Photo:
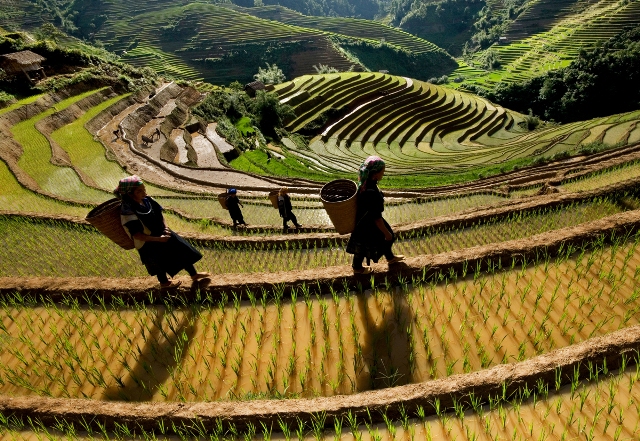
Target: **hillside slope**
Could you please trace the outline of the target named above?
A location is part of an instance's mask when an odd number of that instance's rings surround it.
[[[640,140],[639,111],[561,125],[542,125],[536,129],[528,117],[474,95],[404,77],[367,73],[349,73],[305,76],[275,87],[281,103],[291,105],[296,115],[285,125],[291,136],[282,140],[283,147],[274,150],[287,158],[274,164],[267,162],[264,151],[247,152],[231,164],[243,170],[262,168],[266,173],[283,176],[316,176],[342,177],[350,170],[355,170],[366,156],[378,155],[386,161],[389,178],[395,185],[418,186],[420,182],[439,185],[458,176],[509,170],[535,160],[581,153],[589,144],[608,145],[626,145]]]
[[[513,82],[527,79],[549,71],[565,67],[578,56],[581,50],[591,49],[620,33],[627,27],[637,26],[640,22],[640,2],[623,0],[589,0],[552,2],[545,0],[533,1],[529,9],[505,31],[503,44],[495,44],[486,50],[475,53],[471,58],[464,61],[460,60],[460,67],[452,74],[452,78],[464,79],[464,83],[491,89],[500,82]]]
[[[346,27],[339,24],[329,29],[310,26],[312,22],[283,23],[251,15],[245,12],[260,8],[223,7],[217,4],[191,3],[184,0],[173,2],[163,0],[132,3],[121,0],[91,1],[69,3],[65,9],[67,17],[72,16],[74,34],[103,45],[120,56],[125,61],[139,67],[149,66],[168,77],[196,80],[202,79],[215,84],[227,84],[236,80],[243,82],[251,81],[254,73],[266,63],[276,63],[289,78],[315,72],[313,65],[324,64],[340,70],[387,70],[400,75],[409,75],[424,79],[449,73],[456,67],[454,60],[440,48],[426,41],[377,23],[364,20],[350,20],[356,26]],[[26,0],[16,0],[16,9],[20,11],[34,10],[35,6]],[[0,7],[0,26],[6,23],[1,18],[9,13]],[[37,20],[32,23],[18,20],[21,25],[37,26]]]

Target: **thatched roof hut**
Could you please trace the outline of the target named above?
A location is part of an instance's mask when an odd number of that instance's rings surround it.
[[[255,81],[245,85],[244,90],[249,96],[254,97],[256,96],[256,92],[259,90],[265,90],[266,88],[264,83],[260,81]]]
[[[0,67],[9,75],[15,75],[22,72],[31,80],[28,72],[39,72],[44,74],[41,63],[47,59],[35,53],[28,50],[7,54],[0,56]]]

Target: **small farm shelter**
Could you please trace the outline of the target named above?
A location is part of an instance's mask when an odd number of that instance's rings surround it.
[[[244,90],[251,98],[255,97],[258,90],[265,90],[266,88],[265,84],[260,81],[255,81],[245,85]]]
[[[30,72],[36,72],[40,74],[44,77],[44,71],[41,65],[41,63],[47,59],[33,52],[27,50],[8,54],[0,56],[0,67],[9,75],[16,75],[21,72],[25,74],[30,81],[31,79]]]

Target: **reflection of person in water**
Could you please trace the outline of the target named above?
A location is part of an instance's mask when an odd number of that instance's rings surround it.
[[[364,258],[377,262],[383,254],[390,265],[405,259],[403,255],[394,255],[391,248],[395,239],[393,231],[388,223],[382,216],[384,209],[384,199],[383,194],[378,188],[377,183],[383,178],[385,171],[385,162],[377,156],[369,156],[361,165],[359,171],[359,181],[357,195],[356,225],[348,243],[346,251],[354,255],[352,266],[355,274],[368,274],[372,271],[370,267],[363,267]]]
[[[202,254],[177,234],[169,229],[166,224],[162,213],[163,209],[157,202],[147,195],[145,185],[139,177],[134,175],[120,180],[118,186],[113,193],[122,200],[121,215],[121,222],[127,232],[132,239],[144,265],[150,275],[155,275],[160,283],[161,288],[173,288],[179,286],[181,281],[170,281],[167,275],[172,277],[183,269],[189,273],[194,281],[207,278],[211,275],[205,272],[198,273],[193,265],[202,258]]]

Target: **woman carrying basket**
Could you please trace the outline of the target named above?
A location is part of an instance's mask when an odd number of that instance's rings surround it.
[[[280,217],[283,219],[283,232],[287,233],[289,228],[288,225],[288,221],[291,220],[295,226],[296,230],[299,230],[301,227],[297,220],[297,218],[292,211],[292,204],[289,196],[287,187],[284,187],[279,190],[279,194],[277,200]]]
[[[348,243],[346,251],[354,255],[352,265],[354,274],[369,274],[373,270],[369,267],[363,267],[364,258],[377,262],[383,254],[390,265],[405,259],[403,255],[394,255],[391,248],[395,239],[394,234],[389,224],[381,217],[384,210],[384,198],[382,193],[378,188],[377,183],[383,178],[385,170],[385,163],[379,156],[369,156],[362,164],[359,169],[359,177],[357,197],[356,225]]]
[[[118,186],[113,193],[122,201],[121,214],[122,225],[131,237],[144,265],[150,275],[156,275],[162,289],[178,287],[182,282],[168,279],[167,274],[172,277],[180,271],[184,269],[190,274],[193,281],[208,278],[211,274],[203,272],[198,273],[193,264],[202,258],[202,254],[177,234],[169,229],[166,224],[162,213],[163,209],[158,203],[146,194],[146,189],[141,179],[134,175],[120,180]]]
[[[237,191],[234,187],[228,190],[228,195],[226,199],[226,204],[233,222],[233,227],[236,227],[238,225],[243,225],[246,227],[247,225],[243,217],[240,207],[244,208],[243,204],[242,204],[237,196]]]

